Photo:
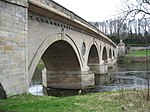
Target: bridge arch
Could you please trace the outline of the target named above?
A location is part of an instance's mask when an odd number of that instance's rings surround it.
[[[73,49],[71,45],[67,42],[63,40],[59,40],[53,43],[47,48],[42,57],[42,59],[46,67],[47,71],[58,71],[56,72],[61,71],[81,71],[81,68],[77,57],[76,54]]]
[[[112,51],[113,50],[109,49],[109,58],[112,58]]]
[[[115,58],[115,51],[113,49],[113,58]]]
[[[107,51],[105,45],[102,52],[102,60],[105,62],[109,61],[108,60]]]
[[[89,50],[88,60],[88,64],[99,64],[99,56],[98,53],[99,55],[97,48],[95,44],[93,44]]]
[[[31,62],[30,63],[28,68],[29,74],[29,84],[33,76],[33,74],[38,63],[41,58],[43,58],[44,60],[43,54],[44,56],[45,51],[46,53],[49,48],[49,46],[53,51],[55,46],[59,47],[60,44],[61,46],[61,42],[65,47],[65,49],[68,45],[69,46],[69,50],[73,49],[72,50],[73,54],[77,55],[76,56],[76,59],[79,65],[78,67],[78,71],[79,69],[81,70],[82,65],[82,61],[77,47],[73,41],[72,39],[65,35],[62,38],[62,33],[56,33],[58,34],[54,34],[46,38],[42,43],[38,49],[33,57]],[[47,69],[52,70],[47,67],[51,66],[46,63],[45,62],[46,62],[46,58],[44,62],[45,63],[47,68]],[[54,71],[57,68],[53,68]],[[59,53],[61,52],[60,50]],[[50,46],[51,46],[52,46],[51,48]]]

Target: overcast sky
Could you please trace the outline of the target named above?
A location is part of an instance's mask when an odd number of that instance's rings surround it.
[[[122,0],[53,0],[56,2],[70,10],[81,17],[87,21],[96,21],[98,22],[110,19],[112,19],[115,17],[113,16],[117,14],[117,9],[120,4],[120,1]]]

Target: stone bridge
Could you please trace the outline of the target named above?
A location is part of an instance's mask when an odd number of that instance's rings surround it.
[[[117,47],[107,36],[102,33],[97,29],[86,21],[67,9],[51,0],[0,0],[0,84],[1,88],[0,92],[5,91],[8,97],[9,96],[22,93],[27,92],[33,75],[36,67],[41,58],[44,63],[47,71],[43,71],[43,78],[44,86],[49,87],[71,89],[79,89],[96,84],[95,83],[96,74],[104,74],[108,72],[108,66],[115,63],[117,59]]]

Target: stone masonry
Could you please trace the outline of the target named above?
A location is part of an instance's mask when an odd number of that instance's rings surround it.
[[[7,95],[10,96],[14,94],[22,93],[26,91],[27,85],[26,79],[27,77],[28,72],[27,71],[27,53],[26,55],[27,39],[27,21],[28,15],[27,17],[28,12],[27,7],[27,0],[1,0],[3,1],[0,0],[0,82],[2,85],[5,91],[7,91]]]

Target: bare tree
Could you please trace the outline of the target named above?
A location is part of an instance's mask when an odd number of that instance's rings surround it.
[[[108,30],[110,37],[112,35],[113,31],[113,20],[111,19],[106,21],[108,25]]]
[[[138,15],[138,19],[140,16],[140,18],[149,17],[150,15],[150,0],[124,0],[123,3],[123,9],[120,11],[124,13],[122,13],[125,18],[124,19],[130,18],[131,20],[131,18],[135,19]]]
[[[139,25],[141,25],[142,20],[145,20],[145,24],[144,24],[145,26],[143,27],[144,29],[145,34],[146,38],[146,45],[147,43],[147,27],[148,27],[147,25],[148,21],[147,23],[147,18],[150,18],[150,0],[124,0],[124,4],[123,2],[124,5],[122,11],[121,9],[122,13],[121,12],[124,21],[129,19],[130,20],[134,20],[138,18],[142,19],[139,21],[137,21],[141,23],[138,23],[138,29],[139,31],[138,30],[139,34],[141,30]],[[148,71],[147,74],[147,78],[146,76],[148,84],[147,100],[149,101],[150,99],[150,92],[149,88],[150,84],[149,86],[150,76],[148,75]],[[146,60],[147,68],[147,72],[148,70],[148,59],[146,59],[147,61]],[[137,32],[137,26],[136,28],[135,26],[136,29],[135,30],[134,28],[135,32]],[[147,48],[146,50],[146,55],[147,53]],[[147,58],[147,55],[146,56]]]

